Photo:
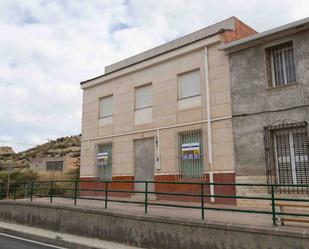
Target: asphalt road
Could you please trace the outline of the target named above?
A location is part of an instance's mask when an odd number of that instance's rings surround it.
[[[59,247],[42,243],[30,240],[25,239],[20,237],[17,237],[1,233],[0,234],[0,249],[65,249],[67,248]]]

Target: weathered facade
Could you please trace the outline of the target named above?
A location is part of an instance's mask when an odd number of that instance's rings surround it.
[[[71,173],[77,171],[79,167],[79,157],[73,157],[71,153],[67,154],[69,155],[61,156],[56,156],[50,157],[52,156],[41,157],[37,157],[30,160],[29,164],[29,168],[34,171],[37,172],[50,172],[67,173]]]
[[[222,46],[229,55],[233,123],[236,182],[244,182],[294,184],[309,184],[308,145],[309,97],[309,18],[305,19]],[[278,188],[278,192],[284,194],[295,194],[308,193],[308,189]],[[251,192],[246,189],[239,189],[239,194],[244,195]]]
[[[1,147],[0,148],[0,155],[10,155],[15,153],[13,149],[11,148],[13,147],[7,146],[3,146]]]
[[[80,179],[145,180],[200,180],[220,182],[235,182],[233,133],[232,129],[230,87],[228,56],[217,48],[222,44],[251,35],[257,32],[233,17],[226,20],[109,66],[105,68],[105,74],[81,83],[83,91],[83,106]],[[210,193],[234,193],[233,186],[219,189],[209,189]],[[127,188],[140,189],[138,184]],[[151,186],[157,190],[160,190],[160,186]],[[168,189],[173,192],[178,189]]]

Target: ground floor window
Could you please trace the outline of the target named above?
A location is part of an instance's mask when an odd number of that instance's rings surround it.
[[[272,183],[285,184],[309,184],[309,169],[308,150],[308,146],[307,123],[304,122],[300,123],[296,123],[290,124],[284,123],[274,126],[266,127],[266,138],[267,157],[268,177]],[[277,188],[281,191],[289,193],[299,193],[304,192],[308,193],[309,189],[304,187],[298,188],[292,186],[290,187],[285,187]]]
[[[204,166],[203,165],[203,143],[202,130],[194,130],[182,132],[178,134],[178,152],[179,172],[180,178],[184,179],[201,178],[203,177]]]
[[[46,170],[49,171],[63,171],[63,161],[47,161],[46,164]]]
[[[104,144],[99,144],[97,147],[96,165],[97,169],[97,176],[102,179],[105,180],[111,180],[112,178],[112,145],[111,143],[108,143]]]

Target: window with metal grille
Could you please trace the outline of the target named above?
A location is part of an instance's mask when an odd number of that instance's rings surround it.
[[[266,50],[267,54],[268,74],[269,82],[269,86],[274,87],[291,84],[296,82],[296,75],[292,41],[287,43],[281,44],[277,46],[271,47]]]
[[[307,123],[303,122],[304,123],[297,123],[289,124],[283,123],[278,125],[266,127],[265,129],[267,160],[268,177],[271,183],[285,184],[289,184],[293,185],[298,184],[309,184],[309,169],[308,150],[308,146]],[[277,189],[284,192],[293,193],[308,192],[307,188],[292,187],[282,187]]]
[[[97,176],[102,179],[105,180],[111,180],[112,178],[112,144],[110,143],[106,143],[108,144],[100,144],[96,147],[98,148],[97,151],[96,163],[97,169]]]
[[[193,130],[191,131],[187,131],[179,133],[178,138],[178,149],[179,171],[179,175],[181,179],[202,178],[204,169],[203,162],[203,143],[202,130]]]
[[[63,161],[50,161],[46,162],[46,170],[49,171],[63,171]]]

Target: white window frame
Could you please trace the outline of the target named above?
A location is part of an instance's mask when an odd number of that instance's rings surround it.
[[[99,98],[99,119],[104,118],[110,117],[113,116],[114,107],[113,104],[114,100],[114,96],[112,94],[110,95],[104,96]],[[104,99],[108,99],[106,98],[111,98],[112,106],[111,114],[105,115],[100,112],[102,112],[101,107],[101,101]]]
[[[292,174],[292,180],[293,184],[298,184],[297,180],[296,169],[296,158],[294,149],[293,132],[294,131],[290,130],[288,132],[289,140],[290,158]],[[277,146],[276,133],[274,133],[274,145],[275,155],[276,171],[279,184],[280,182],[279,165],[278,160],[279,162],[279,158],[277,152]]]
[[[185,72],[181,73],[177,75],[178,81],[178,100],[180,100],[194,97],[199,96],[201,96],[201,75],[200,68],[198,68]],[[193,73],[194,72],[198,72],[199,76],[199,93],[197,94],[195,94],[183,97],[181,95],[181,76],[191,73]]]
[[[137,86],[134,88],[134,106],[135,110],[139,110],[151,107],[153,106],[153,87],[152,83],[148,83],[143,85]],[[152,99],[151,104],[146,106],[140,107],[137,106],[137,100],[138,102],[137,94],[137,90],[141,88],[143,88],[144,87],[151,87],[151,93]]]
[[[266,48],[268,53],[268,65],[269,69],[268,69],[270,73],[268,77],[269,77],[270,85],[272,87],[276,87],[285,86],[291,84],[296,83],[296,71],[295,66],[294,51],[293,42],[291,41],[286,41],[288,42],[281,43],[277,45]],[[288,48],[284,47],[289,45],[292,47],[293,66],[293,70],[292,72],[295,80],[290,82],[288,82],[287,77],[288,73],[286,69],[286,62],[285,58],[284,53]],[[283,82],[280,82],[276,83],[276,70],[279,70],[277,65],[277,69],[275,68],[274,61],[275,53],[281,54],[282,58],[282,63],[281,67],[283,71]],[[276,51],[276,49],[278,49],[281,51]]]

